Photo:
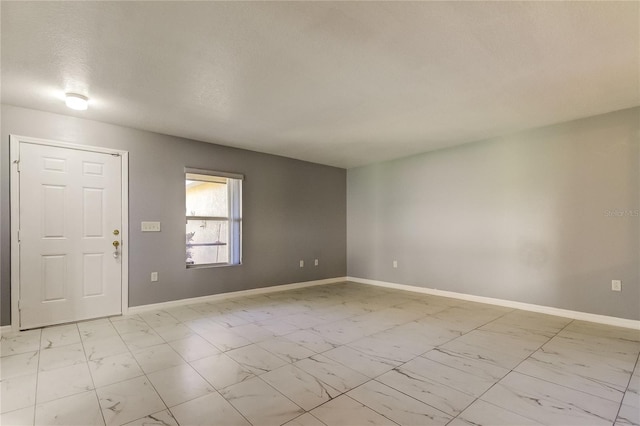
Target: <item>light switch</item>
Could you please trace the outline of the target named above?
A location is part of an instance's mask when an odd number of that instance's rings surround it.
[[[160,222],[141,222],[141,231],[144,232],[160,232],[161,228],[160,226]]]

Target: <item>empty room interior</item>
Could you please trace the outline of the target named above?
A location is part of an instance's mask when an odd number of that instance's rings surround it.
[[[68,2],[2,1],[0,5],[0,350],[0,425],[163,426],[566,425],[640,425],[640,1],[580,2],[268,2],[112,1]]]

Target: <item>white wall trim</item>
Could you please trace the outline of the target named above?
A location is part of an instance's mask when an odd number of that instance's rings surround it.
[[[640,330],[640,321],[570,310],[507,300],[434,289],[402,284],[388,282],[354,277],[346,277],[347,281],[413,292],[452,298],[507,307],[540,313],[597,323]]]
[[[347,281],[346,277],[337,277],[333,278],[279,285],[217,294],[191,298],[183,299],[151,304],[136,306],[128,308],[128,314],[132,315],[150,311],[170,308],[199,303],[203,303],[223,300],[227,299],[265,294],[314,286],[343,282]]]
[[[19,217],[19,176],[17,163],[19,159],[20,143],[26,143],[63,148],[114,155],[119,155],[121,159],[122,198],[121,211],[122,227],[121,231],[122,248],[121,257],[122,261],[121,306],[122,313],[126,314],[128,306],[128,244],[129,240],[128,223],[128,151],[65,142],[17,135],[10,135],[11,185],[10,189],[11,209],[10,214],[11,242],[11,323],[10,327],[14,333],[20,330],[20,320],[18,307],[20,292],[20,262],[18,238],[18,232],[20,228]]]

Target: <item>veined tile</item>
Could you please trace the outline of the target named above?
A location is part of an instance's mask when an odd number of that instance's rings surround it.
[[[286,361],[292,363],[313,355],[316,353],[299,344],[282,337],[278,337],[258,343],[259,346],[276,355]]]
[[[167,344],[162,344],[134,352],[133,355],[144,372],[147,374],[163,369],[172,367],[183,364],[185,363],[184,359]]]
[[[121,337],[129,349],[129,350],[133,351],[146,348],[157,345],[165,343],[165,342],[156,332],[149,328],[149,329],[140,331],[136,331],[127,333],[121,333]]]
[[[245,417],[253,424],[258,424],[262,426],[280,425],[304,413],[303,410],[263,381],[260,378],[256,377],[223,389],[220,391],[223,397],[228,401]]]
[[[306,372],[340,392],[345,392],[369,380],[368,377],[337,362],[322,355],[317,355],[297,362],[292,365],[300,368]]]
[[[38,369],[39,355],[39,351],[29,352],[8,356],[0,358],[0,380],[4,380],[9,378],[22,376],[36,373]]]
[[[539,348],[547,339],[546,337],[532,338],[519,338],[511,335],[486,331],[474,330],[452,341],[441,346],[441,348],[449,352],[453,352],[472,359],[478,359],[492,364],[501,367],[510,369],[516,366]]]
[[[447,426],[512,426],[516,425],[521,426],[537,426],[542,424],[517,414],[481,400],[476,400],[454,420]]]
[[[362,327],[355,323],[346,319],[338,321],[319,325],[311,328],[310,330],[314,332],[330,343],[342,345],[359,339],[367,335],[367,332]]]
[[[313,410],[311,414],[319,419],[328,425],[394,425],[395,423],[367,407],[345,395],[343,395]]]
[[[545,424],[583,425],[592,424],[610,425],[615,419],[619,404],[578,391],[515,372],[511,372],[480,398],[485,401]]]
[[[199,333],[203,338],[223,352],[247,346],[251,344],[249,340],[242,337],[235,333],[228,330],[223,327],[218,325],[221,329],[217,331],[210,331],[203,333]]]
[[[48,349],[71,344],[80,343],[80,337],[77,324],[69,324],[65,325],[47,327],[42,329],[41,342],[41,349]]]
[[[388,371],[401,364],[401,361],[395,361],[373,355],[367,354],[351,348],[348,346],[341,346],[323,353],[322,355],[334,360],[368,377],[373,378],[378,376]]]
[[[112,318],[111,320],[114,327],[120,334],[137,332],[149,330],[150,326],[143,319],[136,315],[137,316],[130,316],[116,319]]]
[[[495,383],[509,373],[510,370],[490,364],[480,360],[468,358],[440,348],[436,348],[422,355],[425,358],[445,365],[453,368],[479,377]]]
[[[38,351],[40,347],[41,329],[36,330],[32,330],[20,332],[16,334],[3,335],[0,339],[0,353],[2,357],[10,355],[20,354],[22,353]]]
[[[39,370],[44,371],[51,370],[67,366],[86,363],[85,351],[82,344],[79,343],[70,345],[41,350],[40,353]]]
[[[287,362],[273,354],[258,346],[254,344],[229,351],[226,354],[240,364],[244,369],[252,372],[257,375],[273,370],[287,363]]]
[[[436,382],[465,393],[477,398],[497,382],[497,379],[487,379],[440,363],[423,357],[418,357],[402,365],[399,369],[403,372],[410,372],[417,376],[421,376],[430,380]]]
[[[0,412],[4,413],[35,405],[36,397],[36,386],[37,374],[28,375],[6,379],[0,382]]]
[[[170,342],[174,340],[184,339],[195,334],[195,332],[185,325],[180,323],[174,324],[160,326],[154,329],[155,332],[166,341]]]
[[[624,404],[622,404],[616,420],[615,425],[625,425],[636,426],[640,425],[640,408]]]
[[[181,425],[196,426],[208,426],[215,422],[215,424],[233,426],[250,426],[249,422],[228,402],[219,393],[211,393],[176,406],[170,409]]]
[[[393,363],[403,363],[433,348],[430,344],[415,338],[406,333],[398,334],[395,335],[387,332],[382,332],[356,341],[348,344],[347,346],[369,355],[388,360]]]
[[[218,390],[254,377],[253,373],[236,362],[225,354],[217,354],[190,363],[192,367],[196,369],[206,380]]]
[[[381,383],[374,380],[366,383],[345,394],[400,425],[412,426],[415,425],[445,425],[451,420],[450,416],[435,408],[419,401]]]
[[[267,329],[259,326],[255,324],[246,324],[230,328],[229,330],[250,341],[253,343],[256,343],[273,338],[274,334]]]
[[[35,406],[30,406],[24,408],[13,411],[0,414],[0,424],[10,426],[34,426],[34,420]]]
[[[197,335],[193,335],[185,338],[169,342],[169,345],[187,361],[193,361],[216,354],[220,352],[218,349],[201,337]]]
[[[167,406],[170,407],[204,395],[215,391],[189,364],[185,364],[154,372],[147,376]]]
[[[163,311],[153,311],[139,314],[140,317],[151,327],[155,329],[179,324],[180,321],[167,312]]]
[[[284,426],[326,426],[325,424],[309,413],[306,413],[284,424]]]
[[[562,334],[566,334],[575,333],[584,335],[588,335],[592,337],[602,337],[630,342],[640,342],[640,330],[628,328],[618,327],[590,322],[585,321],[575,320],[563,330]]]
[[[130,352],[122,340],[119,335],[109,337],[96,339],[89,339],[84,341],[83,344],[87,359],[90,360],[98,359],[110,356]]]
[[[81,340],[86,344],[90,342],[97,341],[104,339],[109,338],[119,337],[119,333],[115,329],[110,321],[103,322],[103,320],[99,320],[96,324],[85,325],[84,327],[80,327],[79,323],[80,334]]]
[[[46,371],[40,372],[38,376],[37,397],[38,404],[91,390],[93,390],[94,386],[86,363],[83,363]]]
[[[166,407],[146,377],[143,376],[96,389],[102,412],[107,425],[120,425],[149,415],[166,409]]]
[[[169,410],[164,410],[159,412],[151,414],[134,421],[122,426],[179,426],[172,414]]]
[[[257,325],[269,330],[274,336],[282,336],[299,330],[301,327],[291,324],[284,322],[280,318],[276,318],[258,322]]]
[[[329,342],[319,335],[309,330],[303,330],[283,336],[283,337],[301,345],[307,348],[316,353],[320,353],[334,348],[340,345],[333,343]]]
[[[340,392],[332,388],[315,377],[298,368],[290,364],[284,366],[263,375],[260,377],[265,381],[305,410],[310,410],[340,394]]]
[[[434,320],[430,318],[426,318],[419,321],[409,322],[393,329],[395,333],[402,333],[420,340],[431,346],[438,346],[450,341],[461,336],[463,333],[455,328],[451,328],[449,324],[441,320]]]
[[[461,412],[476,398],[468,394],[441,384],[432,380],[425,375],[407,370],[401,366],[377,378],[376,380],[388,386],[427,404],[453,417],[457,416]]]
[[[206,314],[203,314],[192,309],[187,306],[181,306],[165,309],[165,312],[169,313],[169,314],[177,319],[181,322],[202,318]]]
[[[575,357],[568,353],[561,353],[548,351],[542,348],[520,364],[515,371],[603,398],[620,403],[623,397],[624,390],[629,380],[630,372],[603,363],[583,362],[580,356]]]
[[[144,374],[131,354],[127,352],[122,354],[107,357],[99,359],[91,360],[88,363],[93,380],[96,387],[100,387],[140,376]]]
[[[96,395],[94,391],[85,392],[65,397],[49,402],[37,405],[35,411],[35,425],[52,425],[69,426],[73,425],[82,426],[104,426],[104,421]]]

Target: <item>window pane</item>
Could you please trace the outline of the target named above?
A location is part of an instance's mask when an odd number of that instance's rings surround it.
[[[220,178],[221,182],[211,182],[186,179],[186,216],[205,216],[228,217],[228,195],[226,179]]]
[[[188,220],[186,227],[186,258],[187,264],[196,264],[229,263],[229,234],[227,221],[203,220]]]

